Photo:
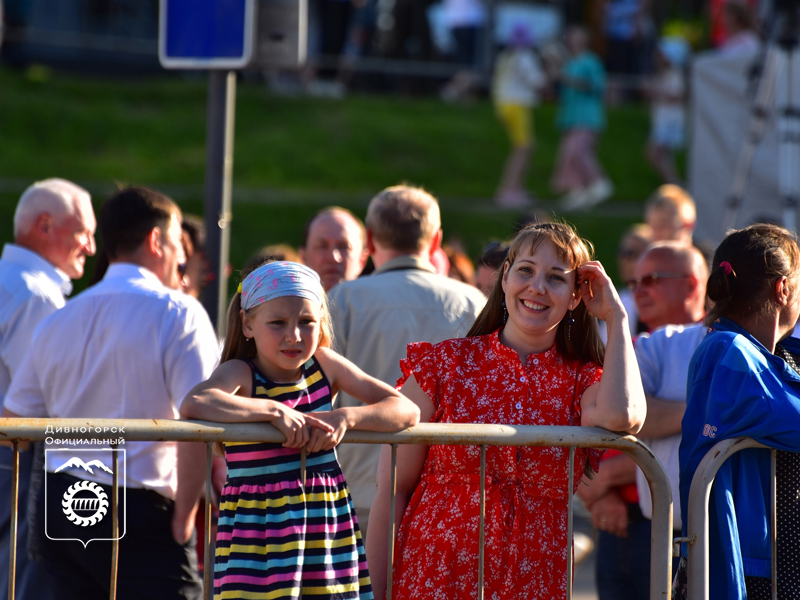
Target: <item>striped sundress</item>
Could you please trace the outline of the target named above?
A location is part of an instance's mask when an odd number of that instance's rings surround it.
[[[307,454],[305,491],[300,477],[300,449],[284,448],[278,443],[224,443],[227,466],[227,481],[222,493],[217,531],[214,576],[214,599],[246,598],[254,600],[286,598],[352,599],[369,600],[373,598],[362,540],[351,498],[334,450]],[[253,374],[253,396],[280,402],[302,413],[331,410],[331,392],[329,383],[317,360],[313,357],[302,367],[302,379],[292,384],[277,384],[266,378],[251,362],[247,361]]]

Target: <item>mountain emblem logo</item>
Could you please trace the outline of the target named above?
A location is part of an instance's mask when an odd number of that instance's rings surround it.
[[[45,447],[44,492],[44,534],[49,540],[78,541],[85,547],[92,541],[110,541],[124,538],[126,530],[126,495],[127,487],[126,450],[122,448],[58,448]],[[118,484],[115,492],[113,483],[115,478]]]
[[[64,513],[70,521],[83,527],[92,526],[99,522],[107,513],[109,504],[107,495],[99,484],[89,481],[82,480],[70,486],[63,495],[62,508]],[[79,467],[93,474],[92,467],[99,468],[109,473],[114,473],[99,460],[95,460],[85,463],[78,457],[73,457],[54,471],[59,472],[68,467]]]

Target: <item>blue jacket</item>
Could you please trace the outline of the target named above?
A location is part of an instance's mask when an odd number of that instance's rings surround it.
[[[772,354],[745,330],[729,319],[720,319],[695,352],[689,368],[687,406],[682,425],[682,440],[680,448],[680,497],[682,514],[687,515],[689,490],[696,468],[710,449],[720,440],[745,436],[774,448],[800,452],[800,377],[779,357]],[[710,599],[746,598],[744,576],[770,577],[771,552],[768,522],[770,495],[770,455],[767,449],[749,449],[737,453],[720,468],[713,484],[709,504],[709,535]],[[800,354],[800,340],[789,338],[780,343],[792,353]],[[687,518],[682,528],[686,536]],[[685,543],[682,552],[686,556]]]

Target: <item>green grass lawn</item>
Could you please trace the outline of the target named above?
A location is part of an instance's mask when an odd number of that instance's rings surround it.
[[[297,245],[304,220],[319,207],[331,203],[346,205],[362,216],[370,195],[388,185],[404,181],[424,186],[441,199],[445,235],[459,235],[474,258],[487,240],[507,237],[518,214],[493,209],[490,201],[509,146],[487,100],[467,105],[444,105],[436,99],[354,95],[342,101],[270,96],[262,84],[238,83],[234,167],[234,211],[231,257],[236,266],[257,247],[270,243],[284,242]],[[56,175],[87,184],[99,205],[117,183],[142,184],[166,190],[178,200],[186,212],[201,213],[205,154],[206,78],[173,76],[150,80],[101,80],[57,74],[37,81],[18,71],[0,68],[0,219],[6,224],[0,232],[0,242],[11,238],[11,216],[20,191],[31,181]],[[643,106],[627,106],[609,110],[609,127],[599,146],[600,158],[617,187],[616,202],[633,203],[621,218],[602,211],[570,217],[582,234],[595,242],[600,257],[612,269],[614,249],[620,234],[634,218],[637,207],[659,182],[641,154],[648,130],[648,109]],[[530,173],[530,187],[541,198],[552,198],[547,186],[558,140],[552,104],[536,109],[537,148]]]

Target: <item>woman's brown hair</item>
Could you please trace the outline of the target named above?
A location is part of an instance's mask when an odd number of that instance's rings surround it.
[[[532,224],[521,230],[510,244],[508,255],[498,271],[499,275],[485,306],[466,337],[485,335],[493,332],[503,326],[505,311],[504,307],[505,295],[502,284],[505,269],[510,269],[517,257],[523,252],[533,253],[542,242],[551,242],[555,248],[558,257],[574,269],[593,259],[593,247],[591,242],[580,237],[570,225],[556,222]],[[580,302],[572,312],[573,323],[569,324],[567,318],[562,319],[558,326],[556,336],[556,345],[559,352],[565,357],[586,362],[593,362],[602,365],[604,358],[604,348],[599,335],[597,319],[589,314],[584,303]]]
[[[729,232],[715,252],[707,287],[707,296],[714,304],[705,317],[704,324],[710,325],[721,317],[739,320],[756,314],[768,312],[774,306],[772,295],[775,284],[783,276],[792,282],[793,292],[797,293],[797,282],[800,253],[795,234],[777,225],[760,223],[742,229]]]

